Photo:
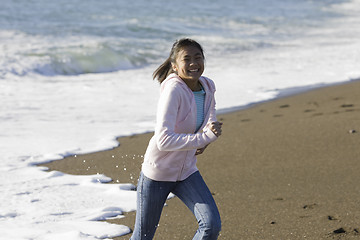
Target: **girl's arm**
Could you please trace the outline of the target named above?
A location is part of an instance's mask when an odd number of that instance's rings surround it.
[[[178,110],[180,105],[181,98],[179,89],[175,89],[181,86],[172,86],[170,84],[164,88],[161,94],[159,101],[157,115],[157,125],[155,130],[155,134],[158,147],[160,151],[177,151],[190,150],[202,148],[209,144],[217,139],[217,137],[213,131],[209,127],[205,128],[203,132],[191,133],[175,133],[175,126],[178,114]],[[212,115],[210,119],[214,119],[214,115]]]

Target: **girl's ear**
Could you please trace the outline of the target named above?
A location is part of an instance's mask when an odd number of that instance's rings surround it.
[[[177,71],[176,65],[173,63],[171,63],[171,66],[174,72],[176,73]]]

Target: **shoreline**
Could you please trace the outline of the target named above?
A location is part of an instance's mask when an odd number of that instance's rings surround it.
[[[292,87],[283,89],[273,98],[261,101],[256,102],[252,102],[244,105],[231,107],[226,108],[218,110],[218,114],[216,115],[221,115],[232,114],[230,113],[246,110],[250,108],[255,107],[260,104],[264,104],[270,102],[282,99],[283,98],[294,97],[305,93],[322,89],[330,87],[333,87],[351,83],[353,82],[360,81],[360,78],[356,78],[348,80],[331,83],[318,83],[316,84],[297,87]],[[117,138],[125,137],[127,136],[120,136]],[[138,135],[140,134],[136,134],[134,135]]]
[[[358,93],[360,89],[360,80],[352,81],[314,89],[254,104],[246,108],[219,115],[219,120],[224,122],[223,135],[214,143],[209,146],[204,153],[198,157],[198,166],[218,205],[223,223],[223,228],[219,239],[236,239],[240,237],[246,239],[304,239],[323,239],[334,237],[358,238],[360,213],[357,207],[360,196],[360,189],[357,185],[360,179],[360,168],[357,160],[360,155],[357,145],[360,141],[360,97]],[[40,165],[65,173],[82,175],[102,173],[113,179],[113,182],[136,184],[145,150],[148,142],[153,133],[149,133],[117,138],[120,145],[115,148],[98,152],[73,156]],[[154,239],[191,239],[197,227],[193,216],[178,199],[169,199],[164,210]],[[135,212],[125,213],[125,218],[108,220],[108,222],[125,225],[133,229]],[[113,166],[121,164],[126,170],[121,171]],[[130,234],[113,239],[128,239]],[[85,166],[82,159],[86,159]],[[345,232],[340,231],[341,227]]]

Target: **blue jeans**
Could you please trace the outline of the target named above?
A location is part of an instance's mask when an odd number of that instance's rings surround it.
[[[221,222],[219,212],[211,193],[208,188],[199,172],[197,171],[186,179],[182,181],[174,182],[155,181],[148,178],[141,173],[138,184],[137,191],[137,207],[135,227],[132,235],[131,240],[149,240],[153,239],[157,226],[159,222],[161,213],[166,200],[170,192],[174,193],[178,198],[182,200],[185,204],[194,214],[200,226],[192,240],[209,239],[217,239],[221,228]]]

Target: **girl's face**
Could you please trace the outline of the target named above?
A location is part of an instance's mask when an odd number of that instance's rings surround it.
[[[178,75],[178,76],[188,84],[194,83],[198,84],[197,83],[204,70],[204,60],[203,56],[201,52],[197,47],[191,46],[186,46],[188,47],[184,47],[178,52],[175,63],[172,64],[173,69]]]

